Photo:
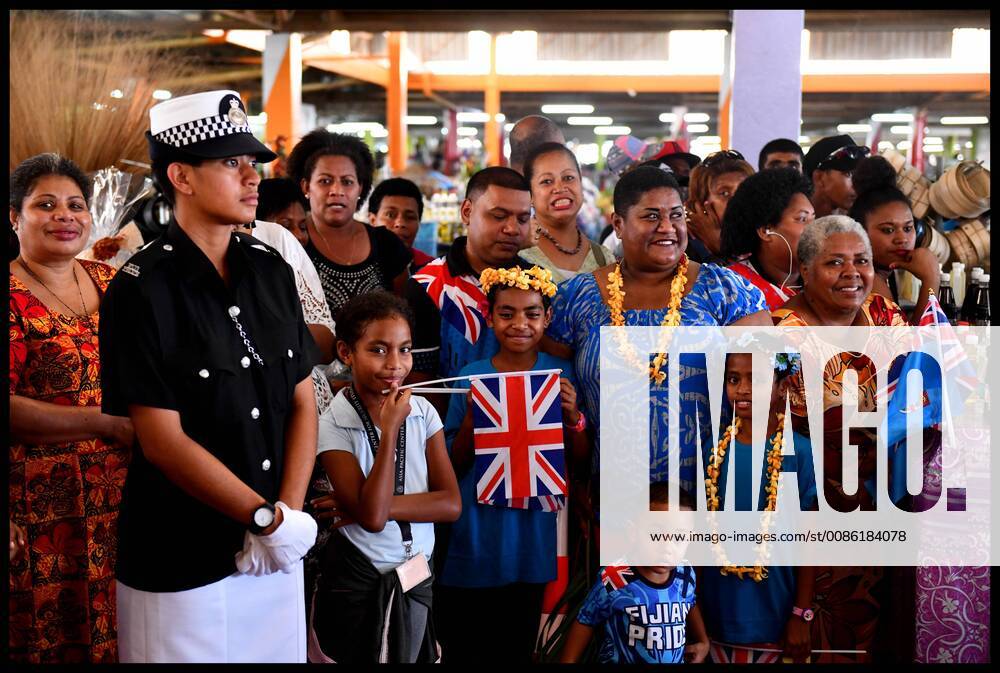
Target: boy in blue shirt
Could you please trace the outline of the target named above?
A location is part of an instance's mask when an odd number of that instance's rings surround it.
[[[556,578],[556,512],[498,506],[477,503],[473,417],[467,395],[452,394],[444,429],[462,500],[462,515],[451,527],[449,543],[439,544],[437,554],[444,557],[435,592],[443,663],[482,662],[484,644],[489,644],[491,662],[530,663],[534,651],[545,584]],[[538,344],[551,318],[549,300],[556,290],[549,272],[535,267],[526,271],[516,266],[509,269],[486,268],[481,275],[481,284],[487,298],[487,321],[499,344],[499,352],[491,358],[473,362],[461,368],[461,375],[561,369],[560,392],[566,459],[589,460],[589,446],[585,431],[586,420],[578,409],[570,362],[539,351]],[[488,630],[483,632],[484,620],[489,622]]]
[[[695,571],[690,565],[672,566],[609,566],[601,569],[599,577],[586,599],[568,633],[561,657],[562,663],[576,663],[580,660],[596,629],[604,625],[598,658],[601,663],[696,663],[704,662],[709,650],[709,641],[695,598]],[[667,511],[667,483],[659,482],[650,486],[650,506],[653,511]],[[693,510],[692,496],[681,490],[681,510]]]

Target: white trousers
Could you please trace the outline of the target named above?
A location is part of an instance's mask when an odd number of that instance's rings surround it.
[[[133,589],[117,581],[118,646],[120,663],[306,663],[306,646],[303,565],[300,561],[291,574],[278,573],[257,577],[237,573],[212,584],[180,592],[149,592]]]

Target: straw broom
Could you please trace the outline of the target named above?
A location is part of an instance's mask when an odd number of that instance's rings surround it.
[[[133,173],[142,169],[121,161],[148,162],[148,150],[144,134],[148,127],[148,111],[157,101],[150,95],[159,82],[175,82],[193,69],[181,52],[144,48],[145,37],[137,35],[122,35],[109,25],[81,20],[75,12],[11,11],[9,24],[10,50],[10,171],[27,158],[43,152],[56,152],[72,159],[87,173],[112,166]],[[121,90],[123,98],[111,98],[112,90]]]

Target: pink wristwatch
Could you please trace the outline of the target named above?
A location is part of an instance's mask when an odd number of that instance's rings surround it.
[[[583,431],[586,427],[586,418],[583,412],[580,410],[578,422],[572,426],[566,425],[566,427],[573,431],[578,433]]]
[[[792,614],[796,616],[800,617],[806,622],[811,622],[814,618],[814,612],[811,608],[807,608],[803,609],[793,605],[792,608]]]

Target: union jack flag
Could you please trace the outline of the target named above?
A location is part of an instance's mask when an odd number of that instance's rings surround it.
[[[430,262],[413,275],[413,279],[422,285],[430,298],[440,310],[442,319],[455,327],[471,345],[476,343],[485,325],[482,309],[486,303],[486,298],[477,279],[472,276],[453,276],[449,270],[445,258],[441,257]]]
[[[601,571],[600,578],[606,589],[610,593],[621,589],[636,579],[630,566],[606,566]]]
[[[471,382],[474,429],[475,471],[478,503],[554,512],[563,507],[567,491],[559,378],[557,371],[473,378]]]

